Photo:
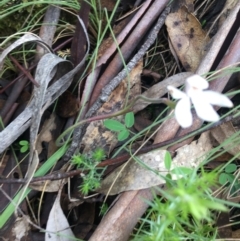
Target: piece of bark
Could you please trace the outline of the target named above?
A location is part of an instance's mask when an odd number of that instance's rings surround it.
[[[150,189],[143,189],[143,190],[124,192],[126,193],[121,194],[118,200],[115,205],[111,208],[110,212],[106,214],[101,223],[97,228],[89,240],[90,241],[121,241],[128,240],[129,236],[139,219],[143,214],[148,206],[145,200],[151,200],[153,197],[152,193]]]
[[[76,29],[73,38],[71,48],[71,60],[74,66],[75,67],[83,58],[85,54],[86,46],[87,43],[84,34],[83,29],[79,21],[77,21],[76,25]],[[85,0],[81,0],[80,3],[81,7],[78,14],[79,16],[82,20],[86,27],[87,28],[89,20],[90,6]]]

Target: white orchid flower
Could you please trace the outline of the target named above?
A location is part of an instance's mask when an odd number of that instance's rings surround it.
[[[176,105],[175,110],[175,116],[177,120],[181,127],[186,128],[192,125],[192,121],[191,104],[192,103],[195,109],[197,114],[202,120],[212,122],[218,121],[220,117],[219,116],[212,106],[213,105],[224,107],[233,107],[233,103],[224,95],[214,91],[208,90],[204,90],[209,87],[209,83],[205,79],[198,75],[194,75],[186,79],[185,88],[185,92],[181,91],[173,86],[169,86],[167,87],[170,93],[174,99],[180,99]]]

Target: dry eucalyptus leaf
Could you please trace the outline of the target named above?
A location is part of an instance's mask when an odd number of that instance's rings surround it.
[[[210,136],[210,132],[204,132],[197,141],[193,141],[191,144],[180,147],[177,151],[177,154],[175,158],[173,158],[173,163],[177,163],[177,165],[191,167],[197,167],[205,158],[207,153],[213,148],[212,141]]]
[[[160,176],[156,174],[152,171],[141,165],[134,160],[130,160],[126,165],[124,164],[117,168],[108,176],[101,182],[101,187],[95,191],[106,194],[113,195],[123,192],[123,191],[144,189],[166,183]],[[141,155],[138,158],[146,165],[150,168],[156,171],[161,173],[161,175],[165,175],[168,173],[164,165],[164,159],[166,152],[165,150],[157,150]],[[115,182],[112,188],[111,186],[113,182]],[[108,194],[109,188],[111,188],[109,193]]]
[[[49,192],[57,192],[61,189],[62,185],[66,184],[68,179],[66,177],[65,179],[55,180],[46,180],[33,183],[30,183],[29,186],[31,188],[38,191]],[[69,164],[67,163],[64,165],[63,165],[59,171],[55,173],[51,173],[48,175],[51,175],[58,176],[65,172],[69,169]]]
[[[193,12],[194,10],[194,1],[192,0],[183,0],[179,1],[175,1],[173,2],[171,11],[174,12],[178,11],[180,7],[181,8],[183,6],[185,6],[188,10],[189,12]]]
[[[62,186],[59,191],[55,201],[50,212],[49,217],[47,223],[45,237],[45,241],[67,241],[74,240],[75,237],[64,214],[60,205],[60,199],[62,190]]]
[[[70,80],[74,72],[77,67],[71,71],[66,74],[61,78],[53,84],[46,90],[43,85],[38,88],[34,89],[34,96],[29,104],[22,113],[7,126],[4,130],[0,132],[0,139],[3,140],[0,148],[0,152],[4,151],[7,147],[21,135],[31,124],[36,123],[37,117],[36,113],[39,108],[39,104],[45,104],[45,108],[51,104],[70,84],[69,78]],[[50,53],[43,56],[39,62],[36,73],[35,78],[40,84],[42,80],[50,81],[52,76],[51,70],[55,71],[57,66],[61,65],[61,70],[57,70],[60,72],[64,70],[69,71],[70,63]],[[38,126],[37,125],[32,129],[36,130],[33,132],[37,133]],[[38,111],[40,115],[43,111]],[[37,97],[42,96],[40,99]],[[32,123],[30,121],[32,117]]]
[[[20,192],[24,193],[37,168],[39,163],[38,152],[36,148],[36,143],[42,114],[43,114],[42,108],[43,108],[48,85],[54,76],[57,70],[56,66],[59,62],[61,63],[63,59],[57,58],[52,54],[45,54],[40,60],[35,73],[35,80],[39,83],[39,87],[34,86],[33,97],[30,105],[28,105],[32,107],[31,113],[32,112],[30,131],[30,144],[29,163],[27,172],[25,176],[27,180]]]
[[[132,190],[136,190],[143,189],[163,184],[165,184],[165,180],[160,176],[164,176],[169,172],[165,167],[164,160],[166,152],[165,150],[156,150],[142,155],[138,157],[146,166],[140,164],[134,160],[129,161],[127,164],[124,164],[117,168],[108,176],[102,181],[101,186],[97,191],[105,194],[114,195],[124,191]],[[207,132],[202,134],[198,141],[193,141],[190,145],[186,145],[178,149],[176,157],[173,160],[171,169],[178,167],[183,167],[194,168],[198,166],[204,159],[206,153],[212,149],[211,141],[209,137],[209,132]],[[177,179],[179,177],[173,174],[172,177],[173,179]],[[159,172],[159,175],[158,175],[154,172]],[[115,184],[112,186],[113,182]],[[154,171],[149,170],[153,169]]]
[[[183,72],[185,73],[180,73],[172,76],[154,85],[142,94],[142,96],[149,98],[155,99],[159,99],[160,98],[168,92],[167,87],[169,85],[171,85],[177,88],[185,83],[186,78],[187,78],[194,74],[190,72]],[[142,99],[140,99],[134,104],[133,108],[133,112],[135,113],[143,109],[152,103],[148,102],[147,102]]]
[[[9,236],[9,240],[13,240],[18,241],[25,240],[26,237],[28,237],[28,233],[30,229],[30,225],[29,223],[24,216],[22,217],[17,217],[15,221],[14,225],[11,230],[11,232]]]
[[[172,45],[182,64],[186,70],[194,72],[197,68],[201,60],[205,53],[204,49],[209,40],[202,28],[200,23],[195,16],[188,12],[188,10],[183,6],[176,12],[168,15],[165,22],[167,26],[167,28]]]
[[[29,187],[34,190],[47,192],[55,192],[59,191],[60,188],[63,183],[67,183],[67,179],[63,179],[59,180],[56,180],[44,181],[33,183],[30,184]]]
[[[51,114],[50,118],[45,121],[43,125],[39,134],[38,135],[36,143],[36,148],[39,154],[42,152],[42,142],[49,142],[53,140],[52,131],[56,129],[56,121],[55,123],[56,116],[53,114]]]
[[[226,122],[215,128],[211,130],[211,133],[214,139],[220,144],[221,144],[226,140],[236,133],[234,126],[233,127],[232,122]],[[234,143],[229,143],[231,144],[225,145],[222,147],[229,153],[234,156],[237,156],[240,151],[240,146],[238,145],[234,145]]]
[[[29,32],[30,33],[27,33],[16,41],[9,46],[1,53],[0,58],[0,69],[2,68],[4,61],[4,60],[9,53],[14,49],[17,47],[18,47],[25,43],[32,42],[36,42],[36,41],[43,46],[49,50],[50,53],[51,51],[51,50],[48,46],[48,45],[44,43],[40,37],[34,34]]]
[[[116,112],[122,109],[126,103],[126,97],[129,93],[129,96],[128,103],[130,103],[136,95],[140,94],[140,77],[142,70],[143,64],[141,60],[129,74],[129,78],[125,78],[119,85],[111,94],[107,102],[103,104],[103,105],[98,111],[96,115],[100,115],[112,113]],[[85,153],[91,152],[100,146],[104,148],[107,154],[117,143],[117,135],[109,130],[103,126],[103,121],[95,121],[91,122],[87,129],[82,141],[82,145],[85,147],[84,150]],[[120,121],[124,120],[122,116],[115,118]]]

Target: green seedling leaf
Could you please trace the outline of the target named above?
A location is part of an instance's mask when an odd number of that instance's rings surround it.
[[[170,173],[167,173],[166,175],[166,179],[172,180],[172,177]]]
[[[224,185],[229,182],[230,183],[232,183],[234,180],[234,175],[227,173],[221,173],[219,176],[219,183],[222,185]]]
[[[221,173],[219,176],[219,182],[221,185],[225,185],[228,181],[227,174],[225,173]]]
[[[109,120],[106,120],[103,122],[104,126],[110,130],[115,131],[121,131],[126,129],[126,128],[123,124],[116,120],[112,120],[108,119]]]
[[[20,150],[21,153],[25,153],[27,150],[28,152],[29,146],[27,145],[25,145],[21,147]]]
[[[25,153],[29,148],[29,142],[26,140],[23,140],[19,141],[19,143],[20,147],[21,145],[20,151],[21,153]]]
[[[134,124],[135,119],[134,118],[134,113],[132,112],[130,112],[126,114],[125,117],[125,124],[127,128],[131,128]]]
[[[121,141],[122,141],[128,138],[129,134],[129,131],[126,129],[124,130],[120,132],[119,132],[118,136],[118,140]]]
[[[19,140],[19,145],[24,146],[28,146],[29,144],[29,142],[25,140],[21,140],[20,142]]]
[[[228,173],[234,173],[237,169],[237,165],[235,164],[230,164],[225,167],[225,172]]]
[[[231,185],[234,181],[235,179],[235,176],[232,174],[227,174],[228,176],[228,180]]]
[[[181,175],[185,175],[183,176],[191,174],[193,171],[193,169],[185,167],[177,167],[172,170],[171,171],[172,174]]]
[[[164,160],[165,168],[170,171],[172,162],[172,159],[170,154],[167,150],[165,156]]]

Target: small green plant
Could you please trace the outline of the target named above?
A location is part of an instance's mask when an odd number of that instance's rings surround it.
[[[133,112],[130,112],[125,115],[125,123],[123,124],[120,122],[116,120],[108,119],[104,121],[104,126],[110,130],[113,131],[117,132],[118,134],[117,139],[118,137],[118,141],[122,141],[128,138],[130,134],[129,128],[131,128],[134,124],[134,116]]]
[[[231,184],[232,184],[235,178],[234,175],[234,173],[237,169],[237,165],[232,163],[230,164],[229,164],[224,168],[224,172],[223,172],[219,175],[219,179],[218,179],[220,184],[223,185],[224,185],[229,182]]]
[[[161,193],[161,197],[155,195],[154,201],[148,202],[150,207],[145,218],[143,219],[137,232],[133,240],[141,240],[148,241],[159,240],[157,241],[172,240],[176,241],[185,240],[215,240],[217,233],[217,229],[214,225],[214,221],[216,218],[216,212],[222,211],[226,211],[227,209],[219,200],[213,197],[210,188],[216,185],[217,173],[213,172],[207,173],[202,170],[202,172],[198,174],[197,170],[192,170],[191,174],[181,175],[180,179],[171,182],[172,186],[166,191],[157,188],[157,193]],[[166,160],[165,165],[170,161]]]
[[[189,176],[194,170],[194,169],[186,167],[181,166],[179,167],[172,168],[172,159],[171,154],[167,151],[165,155],[164,162],[165,167],[168,171],[168,174],[166,175],[167,179],[172,179],[172,175],[177,175],[179,177],[183,177],[185,178]]]
[[[22,140],[20,141],[19,142],[20,147],[21,145],[20,150],[20,152],[23,153],[27,152],[29,149],[29,142],[26,140]]]
[[[224,169],[223,172],[219,174],[218,180],[221,185],[226,185],[231,187],[230,193],[233,194],[237,191],[238,191],[240,187],[240,183],[238,179],[235,177],[234,173],[235,173],[237,169],[237,165],[233,163],[229,163]]]
[[[97,167],[98,163],[104,159],[105,158],[105,154],[103,149],[99,148],[97,148],[94,152],[89,155],[83,154],[74,155],[72,158],[71,162],[83,171],[81,176],[82,176],[83,181],[81,185],[80,184],[80,189],[83,194],[86,195],[91,191],[99,187],[100,185],[100,181],[103,173],[105,169]]]
[[[214,198],[212,194],[211,188],[217,186],[217,181],[218,173],[213,171],[206,173],[203,168],[199,169],[195,168],[181,167],[174,167],[170,153],[166,152],[164,160],[164,165],[168,172],[165,178],[167,190],[157,189],[157,192],[160,196],[154,193],[154,201],[147,201],[150,207],[145,217],[139,225],[138,230],[135,234],[133,240],[141,240],[148,241],[159,240],[157,241],[172,240],[176,241],[185,240],[215,240],[217,236],[217,229],[214,222],[216,219],[217,212],[227,211],[227,208],[222,204],[221,200]],[[178,178],[174,181],[173,177]]]

